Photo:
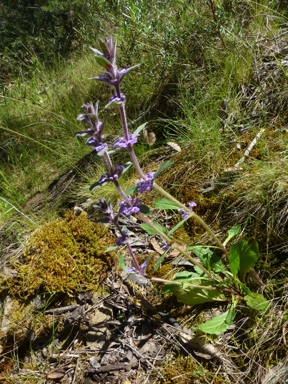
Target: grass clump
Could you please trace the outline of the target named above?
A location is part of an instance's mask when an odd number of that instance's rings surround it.
[[[64,219],[58,219],[47,223],[37,229],[31,236],[27,244],[21,261],[14,262],[14,267],[18,273],[18,277],[16,283],[9,289],[21,296],[28,296],[42,292],[62,292],[70,294],[76,291],[96,290],[105,277],[108,270],[114,263],[114,258],[113,253],[109,252],[105,253],[105,250],[114,243],[105,226],[100,224],[96,224],[89,220],[86,215],[74,216],[73,212],[70,211],[66,214]]]

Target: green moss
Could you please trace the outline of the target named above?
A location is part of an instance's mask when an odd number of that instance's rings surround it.
[[[215,376],[211,373],[211,366],[209,370],[202,367],[195,359],[190,356],[179,356],[174,358],[172,357],[166,359],[165,363],[161,369],[161,373],[165,380],[161,381],[161,383],[164,382],[168,384],[177,383],[185,384],[191,383],[200,384],[204,382],[208,382],[208,377],[210,381],[213,376],[213,383],[218,384],[225,382],[222,379]]]
[[[95,290],[104,279],[108,270],[113,264],[115,259],[113,253],[105,253],[105,250],[115,242],[108,233],[108,228],[101,224],[96,224],[89,220],[85,214],[78,216],[74,216],[73,212],[68,212],[64,219],[58,219],[45,224],[33,232],[27,244],[21,261],[16,261],[14,267],[18,273],[18,277],[14,286],[10,288],[15,294],[25,297],[40,292],[61,292],[70,293],[77,291]]]

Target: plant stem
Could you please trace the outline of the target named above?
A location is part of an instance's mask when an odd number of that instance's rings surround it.
[[[182,254],[195,265],[201,269],[211,280],[215,280],[214,278],[208,270],[204,267],[195,259],[189,254],[178,246],[177,244],[173,244],[173,248],[177,250]],[[172,239],[170,238],[156,226],[153,223],[150,219],[144,215],[140,213],[137,214],[137,215],[141,221],[145,222],[147,224],[155,231],[165,240],[170,244]]]
[[[219,247],[224,253],[228,258],[229,254],[226,248],[218,238],[208,224],[206,224],[204,220],[193,211],[188,208],[183,204],[180,202],[156,183],[152,184],[154,185],[155,189],[170,200],[172,201],[191,215],[210,235],[214,240]]]

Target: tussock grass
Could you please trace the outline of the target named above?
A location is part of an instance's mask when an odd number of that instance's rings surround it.
[[[284,240],[287,229],[288,218],[288,212],[287,191],[288,185],[287,158],[283,157],[269,163],[259,161],[254,164],[254,166],[244,171],[233,187],[237,194],[236,198],[229,208],[238,221],[243,223],[251,221],[259,227],[265,228],[266,235],[268,238],[272,236],[282,243],[281,247],[287,248],[282,242]]]

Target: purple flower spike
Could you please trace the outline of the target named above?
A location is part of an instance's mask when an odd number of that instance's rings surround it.
[[[131,146],[136,143],[137,143],[137,136],[133,137],[132,133],[129,132],[129,137],[127,141],[125,137],[123,137],[118,139],[114,142],[113,147],[114,148],[128,148],[126,147]]]
[[[140,210],[140,205],[141,201],[138,199],[134,197],[130,198],[129,199],[130,204],[129,204],[125,201],[121,201],[120,203],[120,207],[119,212],[128,216],[134,213],[138,213]]]
[[[96,151],[98,152],[104,149],[108,145],[102,142],[102,135],[105,121],[103,122],[99,121],[98,114],[98,101],[94,106],[92,102],[85,104],[82,107],[85,113],[78,115],[77,120],[89,125],[89,128],[85,131],[78,132],[74,135],[83,137],[91,136],[86,143],[87,145],[95,147]]]
[[[116,47],[117,43],[115,39],[114,43],[112,38],[105,38],[104,40],[100,39],[99,38],[99,43],[103,53],[102,53],[105,58],[113,65],[115,64],[116,56]]]
[[[154,175],[155,172],[148,172],[147,175],[146,179],[141,179],[137,184],[137,189],[139,193],[142,193],[146,191],[150,191],[153,187]]]
[[[194,210],[192,209],[198,205],[194,202],[189,202],[188,205],[191,210]]]
[[[94,208],[98,210],[103,218],[103,222],[109,223],[113,223],[117,222],[118,216],[119,215],[114,215],[111,204],[109,202],[107,203],[105,199],[100,199],[97,205],[94,206]]]

